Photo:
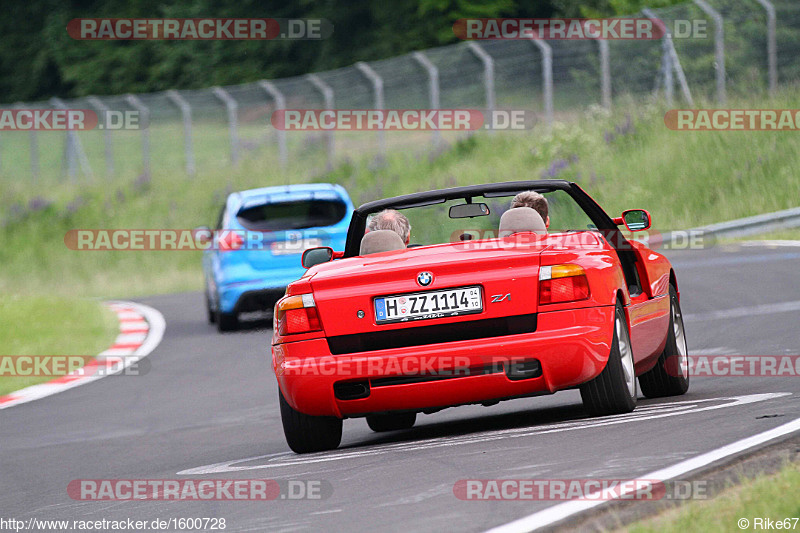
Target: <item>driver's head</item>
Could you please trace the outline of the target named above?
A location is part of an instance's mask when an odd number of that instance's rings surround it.
[[[517,194],[513,199],[510,208],[523,207],[528,207],[537,211],[540,215],[548,228],[550,224],[548,202],[546,198],[540,193],[533,191],[525,191]]]
[[[398,234],[407,246],[410,241],[410,235],[411,227],[407,217],[396,210],[390,209],[386,209],[374,215],[368,222],[366,230],[368,232],[380,230],[391,230]]]

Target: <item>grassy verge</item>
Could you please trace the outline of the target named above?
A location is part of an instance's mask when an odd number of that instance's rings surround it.
[[[118,323],[115,314],[97,301],[39,295],[29,296],[10,295],[3,298],[0,302],[0,344],[3,348],[0,358],[19,355],[76,355],[93,356],[109,347],[118,333]],[[2,372],[0,376],[0,395],[32,385],[51,380],[54,376],[12,376],[10,372]]]
[[[755,528],[754,518],[767,518],[777,521],[785,518],[800,517],[800,502],[797,497],[797,488],[800,484],[800,463],[791,463],[774,475],[763,475],[743,482],[724,491],[711,500],[696,500],[670,510],[652,518],[631,525],[623,530],[630,533],[683,533],[687,531],[720,532],[741,531],[752,531],[766,528]],[[738,520],[743,518],[749,521],[748,527],[738,528]],[[800,524],[791,521],[795,529],[800,528]]]
[[[634,206],[649,209],[656,229],[662,231],[687,228],[796,206],[800,193],[800,138],[788,132],[677,132],[664,127],[662,107],[622,101],[614,113],[594,111],[574,116],[570,122],[557,124],[550,134],[540,130],[491,135],[480,133],[462,140],[449,139],[450,149],[434,157],[429,154],[428,137],[405,150],[391,152],[384,165],[376,167],[370,153],[344,161],[330,173],[320,173],[318,160],[293,158],[289,173],[278,173],[274,154],[263,152],[250,153],[237,167],[209,165],[199,167],[198,177],[190,179],[173,170],[153,168],[153,175],[126,182],[105,182],[99,178],[79,188],[63,183],[36,198],[26,200],[18,188],[3,189],[0,202],[0,261],[4,267],[0,280],[0,292],[22,294],[54,293],[65,296],[122,297],[202,289],[199,252],[150,251],[82,252],[68,250],[62,241],[67,230],[79,228],[189,228],[212,223],[228,192],[252,187],[310,181],[341,182],[358,202],[432,188],[516,179],[563,178],[579,182],[612,214]],[[800,108],[798,93],[789,91],[771,102],[735,101],[730,107]],[[404,139],[404,132],[388,132],[390,145]]]

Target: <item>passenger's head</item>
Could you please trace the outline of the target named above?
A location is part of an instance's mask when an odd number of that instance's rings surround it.
[[[540,193],[533,191],[524,191],[517,194],[513,199],[510,208],[524,207],[528,207],[537,211],[548,228],[550,224],[548,202],[546,198]]]
[[[386,209],[374,215],[369,221],[367,225],[367,232],[382,230],[391,230],[398,234],[407,246],[410,241],[410,235],[411,227],[407,217],[396,210],[390,209]]]

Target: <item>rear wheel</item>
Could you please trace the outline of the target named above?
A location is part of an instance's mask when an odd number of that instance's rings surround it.
[[[333,417],[311,416],[301,413],[290,406],[279,390],[279,399],[282,422],[287,443],[292,450],[297,453],[306,453],[336,449],[341,441],[343,424],[341,419]]]
[[[398,413],[371,415],[366,417],[368,426],[375,432],[381,432],[408,429],[414,426],[416,419],[416,412],[409,413]]]
[[[593,416],[600,416],[627,413],[633,411],[636,405],[637,395],[637,389],[633,357],[627,323],[622,306],[618,302],[615,309],[614,326],[614,332],[610,354],[605,368],[597,377],[581,386],[580,391],[585,409]]]
[[[225,313],[217,309],[215,319],[217,326],[218,331],[221,332],[233,331],[238,329],[239,324],[238,317],[237,313]]]
[[[689,383],[688,352],[682,315],[676,289],[670,284],[670,326],[665,347],[656,364],[653,368],[639,377],[639,384],[644,395],[649,398],[682,395],[689,389]]]

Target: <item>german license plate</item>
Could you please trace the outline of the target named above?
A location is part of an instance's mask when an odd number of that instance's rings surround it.
[[[376,322],[380,324],[409,321],[421,320],[478,313],[482,312],[482,292],[480,286],[472,286],[458,288],[382,297],[376,298],[374,302]]]

